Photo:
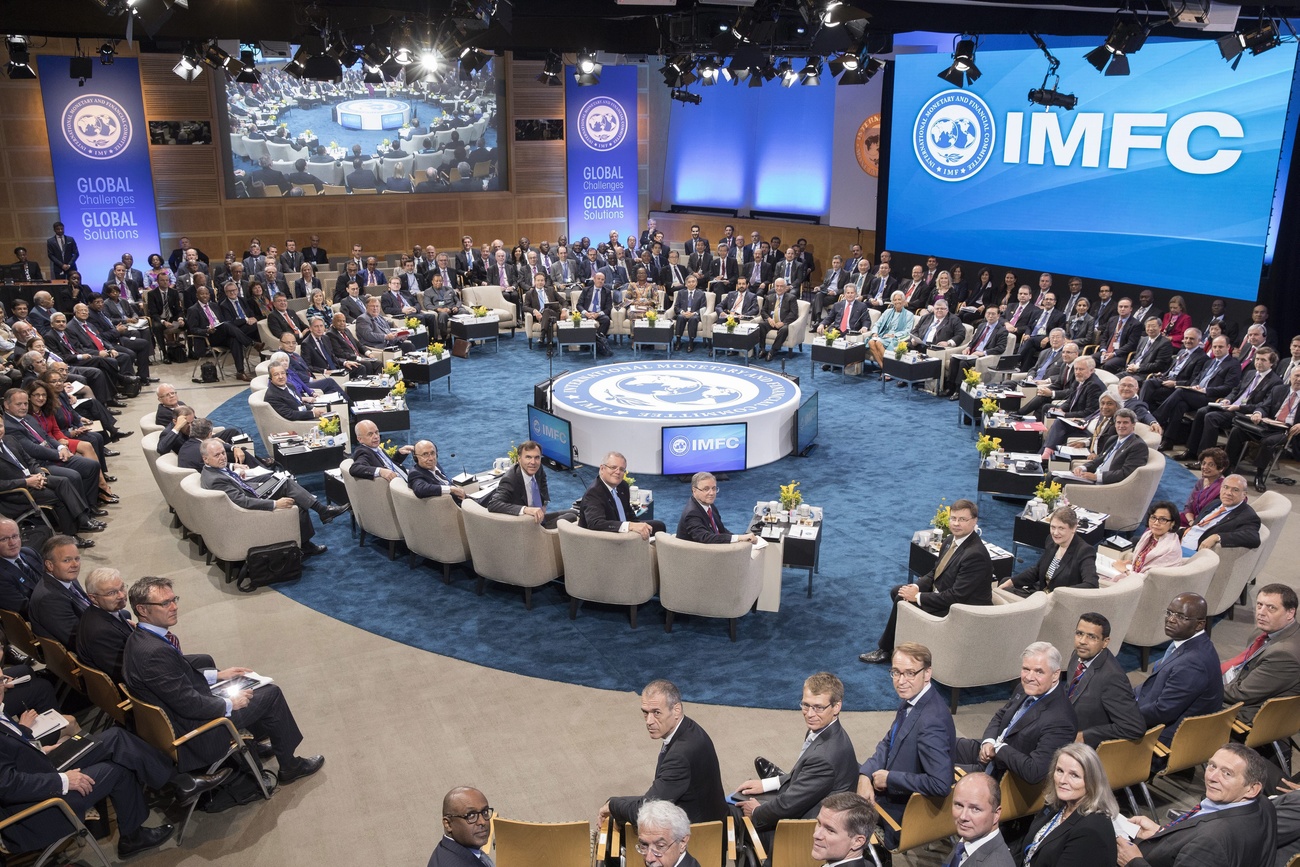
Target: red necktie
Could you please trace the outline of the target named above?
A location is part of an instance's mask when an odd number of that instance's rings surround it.
[[[167,642],[179,653],[181,652],[179,640],[174,634],[169,631],[167,631],[164,637]]]
[[[83,329],[98,351],[104,351],[104,346],[101,340],[97,337],[92,329],[83,323]]]
[[[1161,831],[1172,827],[1196,815],[1201,809],[1201,805],[1197,804],[1194,808],[1178,817],[1172,821],[1162,826]]]
[[[1245,663],[1261,648],[1268,637],[1268,634],[1261,632],[1243,652],[1221,664],[1221,673],[1226,673],[1230,670]]]
[[[1292,391],[1280,409],[1275,420],[1285,423],[1294,406],[1297,393]]]
[[[706,513],[708,516],[711,524],[715,533],[719,532],[718,525],[714,518],[712,507],[706,508]]]
[[[1073,697],[1076,688],[1086,669],[1085,663],[1081,660],[1077,665],[1076,669],[1068,689],[1068,696]]]
[[[849,321],[851,310],[851,302],[846,301],[844,304],[844,310],[840,327],[840,331],[843,333],[847,332],[849,325]]]

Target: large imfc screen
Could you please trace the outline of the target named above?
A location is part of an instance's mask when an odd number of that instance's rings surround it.
[[[1214,41],[1150,42],[1130,59],[1130,76],[1102,76],[1084,60],[1082,48],[1060,49],[1061,90],[1079,97],[1075,111],[1029,105],[1025,94],[1040,84],[1047,62],[1038,50],[980,51],[975,60],[983,75],[966,90],[957,90],[936,75],[943,65],[934,55],[901,55],[897,60],[888,173],[887,244],[891,250],[976,262],[1000,263],[1174,290],[1253,300],[1256,296],[1296,56],[1296,43],[1288,43],[1258,56],[1243,56],[1236,71],[1223,61]]]

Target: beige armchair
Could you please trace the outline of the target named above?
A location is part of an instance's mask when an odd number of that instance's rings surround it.
[[[1070,503],[1074,505],[1109,514],[1105,526],[1108,531],[1117,532],[1131,531],[1142,524],[1160,481],[1165,467],[1166,459],[1162,452],[1151,450],[1148,454],[1147,463],[1118,483],[1098,485],[1082,484],[1066,484],[1064,492]]]
[[[1257,570],[1258,575],[1269,569],[1271,556],[1292,511],[1292,505],[1290,499],[1283,495],[1274,491],[1269,491],[1253,498],[1250,503],[1260,518],[1262,526],[1269,529],[1269,538],[1261,543],[1259,564]],[[1277,569],[1274,574],[1285,575],[1285,569]],[[1289,583],[1295,586],[1300,583],[1292,579]]]
[[[364,545],[367,533],[388,543],[388,557],[395,560],[397,543],[403,540],[404,536],[396,515],[388,481],[380,477],[372,479],[357,479],[348,472],[354,461],[349,457],[341,463],[339,469],[358,529],[358,546]]]
[[[799,300],[798,305],[798,316],[794,322],[790,324],[787,338],[783,345],[792,355],[796,346],[801,353],[809,331],[809,325],[811,314],[811,306],[810,302]],[[768,350],[775,339],[776,331],[769,331],[765,338],[762,348],[764,352]]]
[[[280,416],[264,399],[265,389],[248,391],[248,402],[267,456],[274,455],[270,435],[274,433],[293,431],[305,436],[319,423],[315,420],[291,421]],[[347,446],[350,426],[350,416],[346,407],[337,404],[331,409],[340,416],[340,435]]]
[[[1260,555],[1271,536],[1270,528],[1261,525],[1260,532],[1261,545],[1254,549],[1238,547],[1224,548],[1220,546],[1215,548],[1219,555],[1220,562],[1205,596],[1208,604],[1208,613],[1212,617],[1226,612],[1233,619],[1233,608],[1246,587],[1257,574],[1260,564]]]
[[[1116,583],[1136,582],[1141,588],[1141,593],[1123,641],[1140,649],[1142,670],[1147,669],[1151,648],[1170,640],[1164,631],[1165,614],[1171,600],[1181,593],[1193,593],[1206,596],[1213,577],[1220,564],[1219,552],[1212,550],[1200,550],[1177,566],[1159,567],[1148,570],[1144,578],[1126,577]]]
[[[402,535],[411,554],[409,565],[413,568],[426,558],[443,565],[442,582],[449,585],[451,565],[467,562],[470,558],[470,550],[461,511],[452,496],[438,496],[425,499],[417,498],[406,482],[399,478],[391,481],[388,486],[396,519]]]
[[[210,562],[214,556],[221,565],[228,583],[235,577],[234,566],[245,562],[250,548],[289,541],[300,543],[298,507],[265,511],[239,508],[223,491],[203,489],[199,473],[192,473],[181,479],[181,494],[190,501],[196,526],[191,528],[205,540]]]
[[[156,484],[158,483],[158,471],[156,465],[158,457],[158,446],[161,435],[161,431],[156,430],[143,435],[140,441],[140,445],[147,465]]]
[[[1129,627],[1143,590],[1142,581],[1128,578],[1106,587],[1088,588],[1069,586],[1056,588],[1048,594],[1047,607],[1037,640],[1051,642],[1067,659],[1074,645],[1074,635],[1080,614],[1088,612],[1096,612],[1106,617],[1111,627],[1110,637],[1113,646],[1118,649]]]
[[[462,300],[466,306],[486,306],[499,317],[498,331],[510,330],[512,334],[520,325],[515,305],[506,301],[499,286],[488,286],[465,287],[462,291]]]
[[[574,619],[582,601],[628,606],[631,629],[637,627],[637,607],[652,598],[658,590],[658,571],[655,547],[635,533],[615,533],[590,530],[578,526],[576,522],[560,521],[557,526],[564,569],[566,591],[570,597],[569,616]]]
[[[656,533],[655,542],[660,574],[660,602],[666,610],[665,630],[670,633],[675,613],[727,618],[729,635],[732,641],[736,641],[736,621],[754,607],[762,588],[761,561],[751,556],[752,546],[749,542],[735,542],[727,544],[705,544],[678,539],[672,533]]]
[[[1017,344],[1017,335],[1008,335],[1007,345],[1003,353],[995,355],[986,355],[976,359],[974,367],[981,375],[984,382],[989,384],[994,378],[1003,379],[1005,374],[995,374],[995,369],[1002,358],[1014,356]],[[954,387],[960,386],[960,383],[953,383]]]
[[[946,617],[933,615],[912,604],[899,604],[895,644],[911,641],[919,642],[930,648],[934,657],[933,678],[951,689],[950,707],[955,712],[960,689],[1008,682],[1019,679],[1022,650],[1037,639],[1047,610],[1047,594],[1036,592],[1026,599],[991,605],[954,604]],[[979,642],[971,640],[972,636],[980,636]]]
[[[963,335],[956,346],[948,347],[938,350],[928,350],[926,354],[929,358],[941,360],[941,372],[936,388],[941,390],[948,372],[948,362],[953,355],[961,353],[969,344],[974,332],[972,325],[963,323]]]
[[[165,502],[171,507],[181,530],[182,538],[187,538],[191,532],[198,533],[195,516],[190,506],[190,500],[182,493],[181,482],[185,477],[198,474],[192,470],[179,467],[176,454],[158,455],[155,463],[156,477]]]
[[[156,410],[151,410],[140,417],[139,424],[140,434],[145,435],[154,432],[158,432],[163,430],[163,426],[156,423]]]
[[[557,530],[544,529],[531,517],[493,513],[467,497],[461,509],[473,567],[478,576],[476,592],[481,595],[486,581],[490,580],[523,588],[526,608],[532,609],[532,589],[547,584],[564,573]]]

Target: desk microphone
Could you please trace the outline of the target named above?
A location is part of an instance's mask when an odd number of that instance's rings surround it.
[[[469,476],[465,462],[462,462],[462,476]],[[453,452],[449,454],[449,459],[454,459],[457,455]]]

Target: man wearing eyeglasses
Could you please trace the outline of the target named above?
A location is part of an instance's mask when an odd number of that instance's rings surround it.
[[[842,706],[844,687],[840,679],[829,672],[820,672],[805,679],[800,707],[806,730],[798,758],[788,774],[760,755],[753,761],[759,778],[747,780],[738,787],[738,793],[751,796],[737,804],[745,816],[750,816],[757,831],[768,841],[779,819],[815,819],[821,802],[828,795],[853,789],[857,779],[857,763],[852,741],[838,719]]]
[[[952,716],[943,697],[932,686],[932,654],[927,646],[908,641],[894,649],[890,674],[894,688],[902,702],[888,731],[878,744],[873,755],[861,764],[856,792],[870,802],[876,803],[897,822],[901,822],[906,803],[913,792],[934,797],[943,797],[951,787],[952,768],[956,752],[956,736]],[[900,833],[885,825],[880,829],[884,843],[889,849],[897,845]]]
[[[293,753],[304,739],[278,684],[271,683],[218,696],[210,690],[216,682],[247,674],[251,669],[236,666],[222,670],[199,665],[199,659],[182,656],[180,640],[170,630],[177,624],[180,600],[169,578],[145,577],[131,585],[127,598],[140,624],[127,639],[123,665],[125,680],[130,690],[144,701],[163,707],[177,733],[188,732],[213,720],[228,716],[238,729],[247,729],[259,739],[268,738],[279,764],[278,777],[281,786],[317,772],[324,765],[324,756],[298,757]],[[230,745],[225,728],[218,727],[179,746],[178,763],[183,770],[206,768],[223,756]]]
[[[1223,686],[1218,653],[1206,631],[1208,604],[1200,594],[1183,592],[1172,599],[1164,615],[1164,633],[1173,640],[1162,657],[1155,662],[1147,679],[1133,690],[1146,726],[1165,725],[1159,740],[1168,746],[1184,718],[1214,712],[1222,708]]]
[[[492,863],[481,849],[490,839],[491,826],[490,822],[494,811],[481,791],[468,787],[458,787],[450,790],[444,797],[442,807],[442,821],[444,834],[429,859],[427,867],[489,867]]]
[[[44,571],[43,562],[36,551],[23,545],[19,527],[11,518],[0,518],[0,609],[13,611],[26,616],[29,600]]]
[[[585,492],[578,504],[579,525],[585,528],[599,531],[635,533],[648,541],[654,533],[666,532],[666,524],[656,520],[645,522],[630,520],[634,515],[630,497],[630,485],[625,479],[627,464],[626,458],[620,453],[611,451],[605,455],[599,468],[598,478]]]
[[[714,505],[718,492],[717,478],[709,472],[697,472],[691,479],[692,495],[681,515],[676,533],[677,538],[707,544],[725,544],[742,541],[755,542],[757,538],[753,533],[733,534],[724,525],[719,512]]]
[[[1260,532],[1261,522],[1257,513],[1246,501],[1246,481],[1243,476],[1234,474],[1225,477],[1220,486],[1220,500],[1217,506],[1212,502],[1205,507],[1190,526],[1183,531],[1182,542],[1184,556],[1190,557],[1198,549],[1210,549],[1218,545],[1224,548],[1242,547],[1251,549],[1258,548],[1261,543]]]
[[[690,835],[690,820],[681,808],[665,800],[654,800],[644,803],[637,814],[635,851],[642,855],[647,867],[700,867],[699,862],[686,851]]]

